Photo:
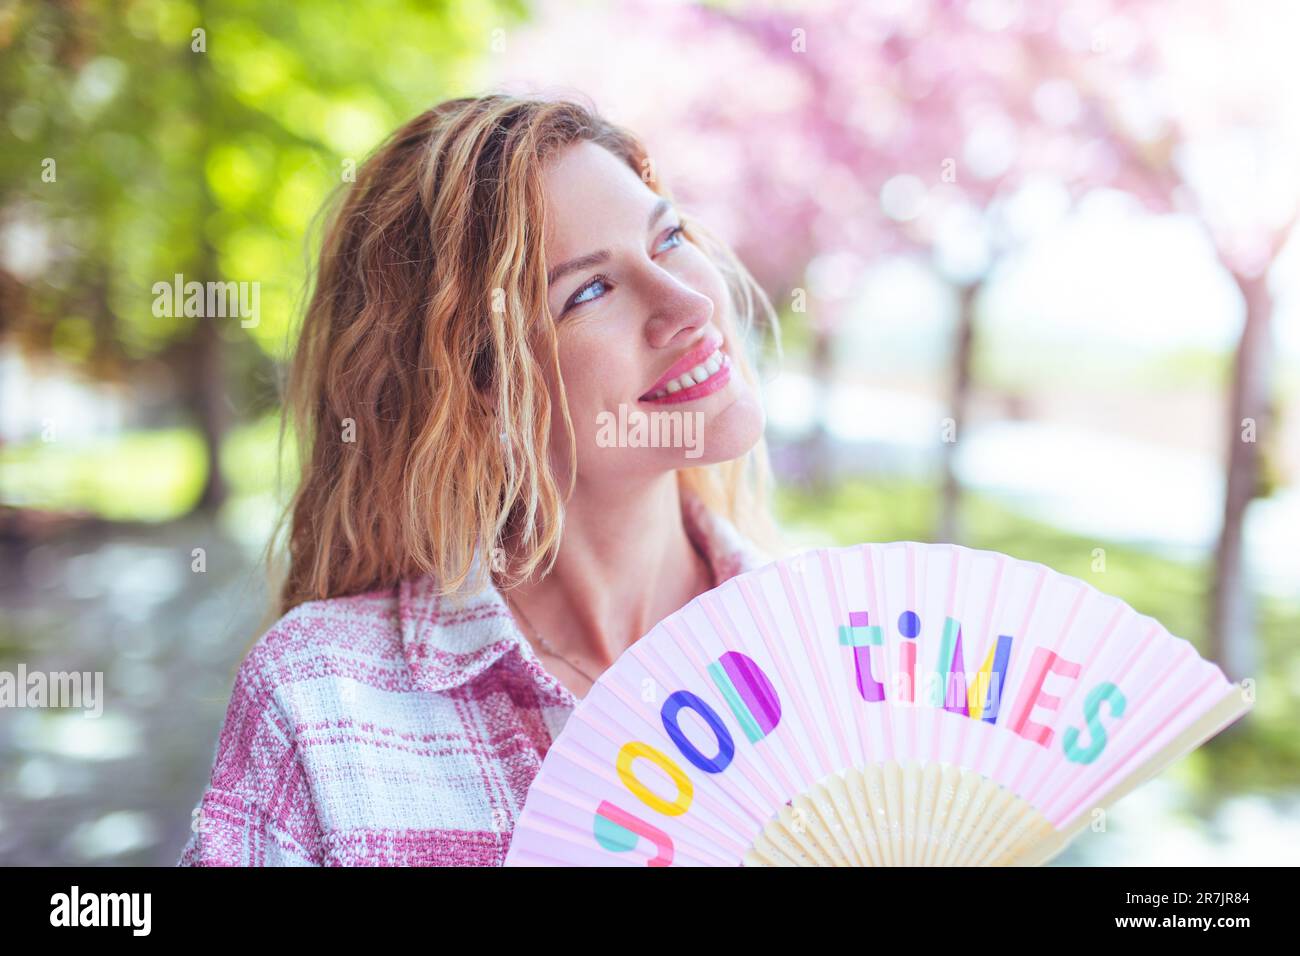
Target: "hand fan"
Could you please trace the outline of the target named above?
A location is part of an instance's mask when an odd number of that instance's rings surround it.
[[[734,577],[664,619],[619,658],[581,700],[547,753],[514,831],[506,865],[682,865],[725,866],[1034,865],[1048,862],[1103,809],[1251,709],[1250,694],[1159,623],[1081,580],[1003,554],[951,545],[895,542],[806,551]]]

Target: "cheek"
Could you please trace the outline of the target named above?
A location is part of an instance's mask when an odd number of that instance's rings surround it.
[[[560,344],[560,365],[564,380],[564,388],[575,427],[581,434],[583,423],[592,421],[597,413],[619,400],[616,396],[625,395],[637,372],[630,365],[629,356],[636,352],[632,347],[618,349],[610,338],[576,333]]]

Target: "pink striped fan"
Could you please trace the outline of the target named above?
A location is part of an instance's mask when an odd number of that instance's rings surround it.
[[[1246,713],[1254,705],[1247,691],[1157,622],[1085,582],[1033,562],[954,545],[896,542],[812,550],[734,577],[664,619],[617,660],[582,699],[546,755],[515,829],[506,865],[819,865],[1037,865],[1052,859],[1103,809]]]

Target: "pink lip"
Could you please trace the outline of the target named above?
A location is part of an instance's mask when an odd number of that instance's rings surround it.
[[[674,393],[667,394],[657,399],[641,399],[641,401],[650,404],[669,404],[692,401],[714,393],[725,387],[730,380],[732,365],[729,357],[724,351],[723,356],[723,364],[719,371],[704,382]]]
[[[718,369],[714,376],[680,391],[654,398],[641,398],[648,405],[674,405],[678,402],[692,402],[696,399],[713,394],[720,389],[727,388],[727,382],[731,381],[731,357],[723,351],[723,367]]]
[[[670,381],[698,365],[716,350],[722,347],[723,341],[721,337],[710,337],[702,341],[670,366],[653,385],[643,393],[641,400],[648,401],[647,396],[662,388]],[[682,390],[674,395],[684,395],[694,391],[694,388]]]

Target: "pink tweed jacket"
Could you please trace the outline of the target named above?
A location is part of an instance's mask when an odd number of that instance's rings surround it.
[[[494,586],[456,600],[440,599],[426,578],[407,580],[392,589],[306,603],[291,610],[258,639],[240,665],[216,749],[211,779],[192,815],[192,833],[181,853],[178,866],[502,865],[527,792],[548,749],[578,702],[542,665]],[[683,487],[683,526],[711,565],[718,584],[771,558]]]

